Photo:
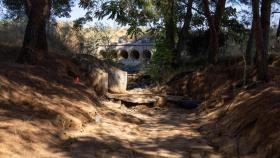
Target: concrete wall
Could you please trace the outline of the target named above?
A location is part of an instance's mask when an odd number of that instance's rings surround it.
[[[148,61],[151,59],[152,55],[152,50],[154,47],[154,45],[152,44],[117,44],[115,45],[104,46],[99,46],[97,53],[99,53],[106,50],[117,50],[118,52],[118,58],[121,63],[128,65],[135,65],[139,64],[144,61]]]

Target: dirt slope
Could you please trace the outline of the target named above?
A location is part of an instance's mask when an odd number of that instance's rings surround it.
[[[225,157],[242,157],[265,158],[275,158],[280,157],[280,124],[278,120],[280,119],[280,76],[279,57],[275,57],[271,62],[269,69],[270,83],[255,83],[245,88],[240,85],[242,78],[243,71],[241,62],[229,65],[221,65],[211,68],[204,69],[200,71],[190,72],[177,76],[170,81],[169,86],[163,89],[163,92],[168,93],[177,92],[190,97],[200,100],[204,102],[198,111],[204,119],[203,123],[206,124],[199,129],[212,143],[215,148],[222,152]],[[251,75],[254,76],[253,72]]]
[[[75,85],[70,78],[64,77],[66,78],[58,77],[57,75],[46,69],[38,67],[18,65],[14,64],[5,64],[1,63],[0,66],[0,122],[0,157],[22,157],[23,155],[26,157],[43,157],[46,153],[50,157],[60,157],[58,153],[50,152],[50,147],[58,142],[62,139],[65,131],[70,130],[76,130],[81,129],[84,124],[92,121],[96,111],[96,102],[93,102],[94,93],[87,89],[81,85]]]

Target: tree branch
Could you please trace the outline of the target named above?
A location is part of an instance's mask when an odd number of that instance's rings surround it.
[[[280,14],[280,11],[275,11],[270,14]]]

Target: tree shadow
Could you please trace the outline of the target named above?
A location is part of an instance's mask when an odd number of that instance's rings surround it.
[[[72,158],[106,158],[110,157],[129,158],[145,158],[152,158],[153,156],[146,154],[140,152],[130,147],[126,144],[121,143],[121,141],[119,138],[113,137],[102,138],[102,140],[92,137],[78,137],[80,138],[73,139],[69,139],[67,140],[55,147],[56,152],[62,152],[66,154],[68,156]]]
[[[73,138],[65,140],[62,144],[54,147],[56,152],[61,152],[68,156],[72,158],[90,158],[94,157],[103,158],[111,157],[128,158],[165,158],[171,155],[178,155],[174,157],[188,158],[193,153],[197,153],[202,156],[206,158],[210,157],[210,155],[215,153],[213,149],[208,145],[201,141],[201,137],[188,137],[181,135],[175,135],[170,137],[164,138],[154,138],[150,140],[146,141],[126,141],[116,137],[110,136],[101,136],[101,138],[91,137],[80,137],[73,139]]]

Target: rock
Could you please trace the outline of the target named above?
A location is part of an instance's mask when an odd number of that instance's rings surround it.
[[[109,78],[108,83],[108,88],[109,92],[114,93],[118,93],[123,94],[121,93],[126,93],[127,85],[127,72],[121,70],[113,67],[112,67],[108,69],[108,74]]]
[[[181,100],[177,102],[176,105],[182,108],[187,109],[193,109],[197,108],[200,104],[201,103],[197,101],[187,100]]]
[[[160,107],[166,105],[167,102],[166,97],[164,97],[158,96],[157,99],[156,104],[155,102],[156,106]]]
[[[108,64],[104,63],[104,61],[98,59],[93,56],[84,54],[78,54],[80,55],[76,55],[72,58],[73,63],[77,64],[80,70],[80,74],[82,78],[88,80],[89,84],[95,88],[96,88],[97,93],[103,94],[108,91],[112,93],[125,93],[127,88],[127,72],[121,70]],[[98,81],[102,81],[99,84],[101,85],[98,85]]]
[[[97,95],[101,96],[106,94],[108,91],[108,73],[107,73],[103,70],[99,68],[93,68],[90,73],[89,76],[89,81],[88,81],[89,83],[94,89]]]

